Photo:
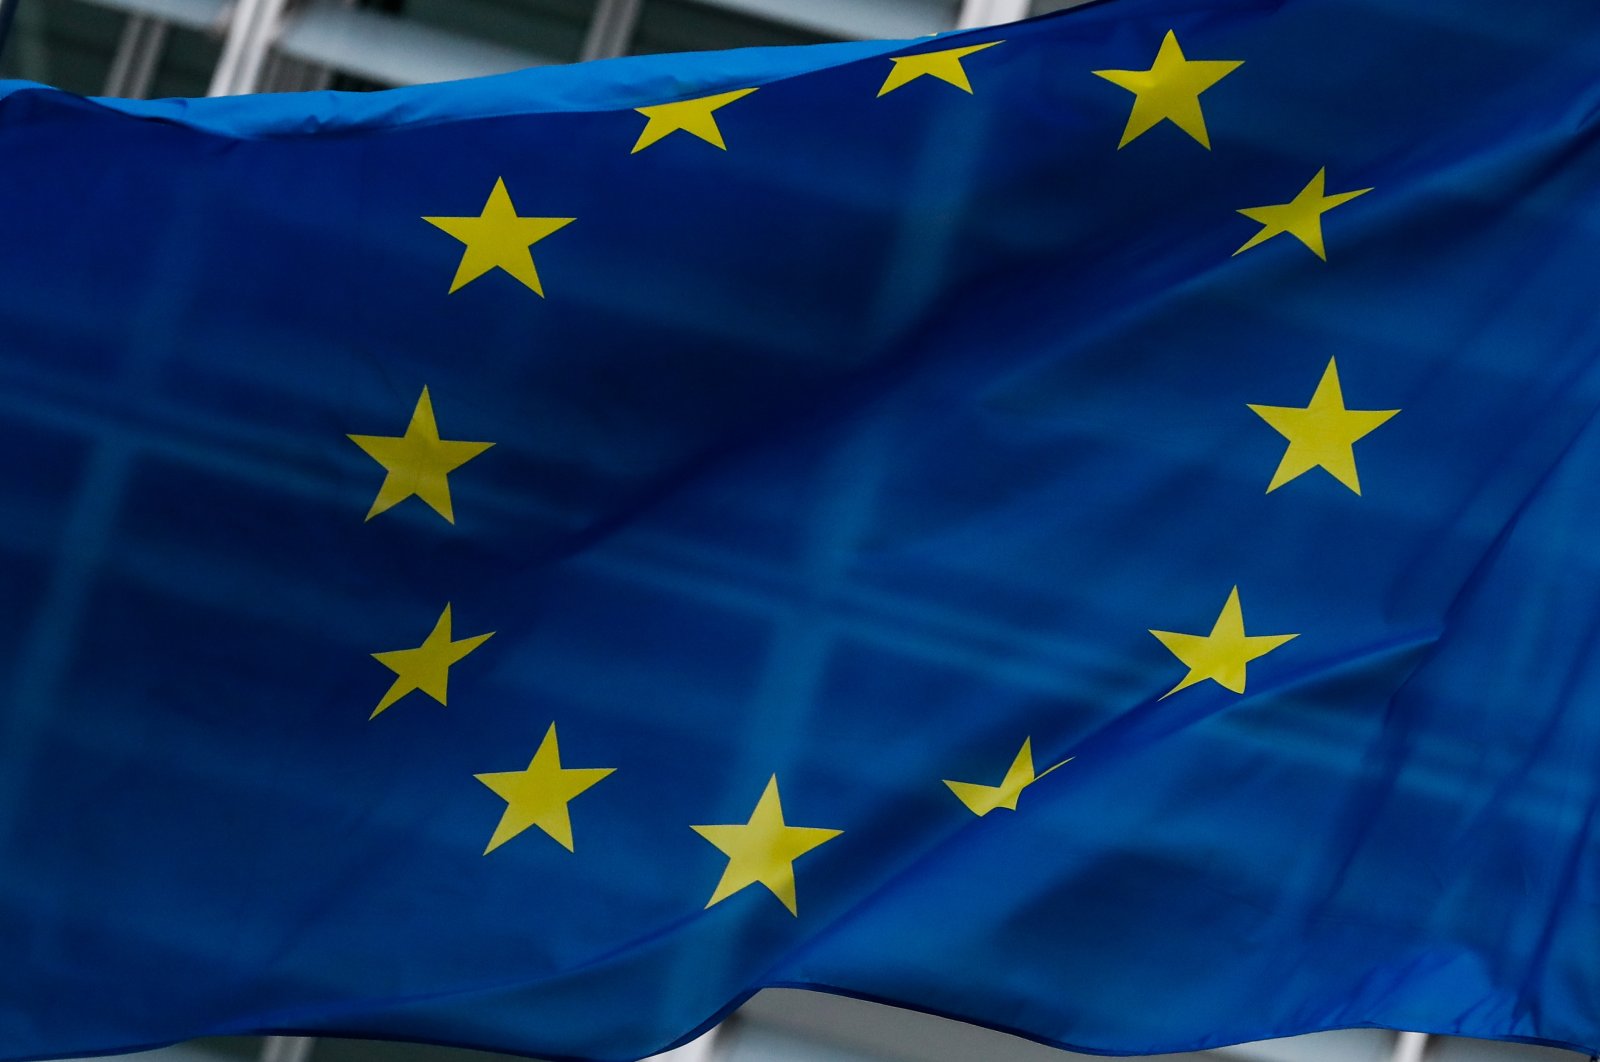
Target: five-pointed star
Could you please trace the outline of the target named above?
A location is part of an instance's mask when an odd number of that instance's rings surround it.
[[[970,93],[974,91],[961,62],[965,57],[1005,42],[993,41],[977,45],[891,57],[893,65],[878,94],[881,97],[925,75],[930,75]]]
[[[454,523],[453,507],[447,478],[448,474],[493,446],[493,443],[443,440],[439,436],[429,390],[424,386],[404,436],[390,437],[349,434],[348,438],[386,469],[387,474],[367,515],[367,521],[413,495],[420,498],[450,523]]]
[[[1207,149],[1211,147],[1200,101],[1201,94],[1240,66],[1243,61],[1223,60],[1187,60],[1174,33],[1169,29],[1149,70],[1096,70],[1094,74],[1135,94],[1134,104],[1119,145],[1120,149],[1164,120],[1169,120]]]
[[[769,781],[746,824],[694,826],[690,827],[730,858],[729,862],[706,906],[710,907],[753,884],[760,883],[775,895],[791,913],[798,916],[793,865],[795,859],[841,834],[841,830],[789,826],[784,821],[776,774]]]
[[[1335,359],[1331,358],[1307,407],[1286,407],[1249,404],[1249,408],[1290,442],[1267,490],[1268,494],[1313,468],[1321,467],[1356,494],[1361,492],[1352,445],[1396,415],[1400,410],[1367,411],[1345,409]]]
[[[568,803],[614,772],[615,768],[565,768],[561,765],[556,728],[552,723],[527,769],[523,771],[484,773],[473,776],[507,802],[507,806],[485,850],[485,855],[533,826],[537,826],[569,851],[574,850]]]
[[[396,678],[369,718],[375,718],[400,699],[414,690],[421,690],[442,705],[447,704],[447,689],[449,669],[489,639],[494,631],[460,640],[453,640],[451,606],[447,604],[432,631],[418,648],[373,653],[373,657],[396,674]]]
[[[631,152],[637,153],[676,131],[682,130],[725,151],[726,145],[714,115],[717,110],[756,91],[756,88],[748,88],[677,102],[636,108],[637,112],[647,117],[648,121]]]
[[[518,217],[502,178],[498,178],[479,216],[456,217],[430,216],[422,219],[447,233],[466,245],[450,288],[452,294],[467,284],[496,268],[502,269],[542,297],[544,292],[530,252],[531,246],[573,222],[575,218]]]
[[[967,808],[980,817],[999,808],[1016,810],[1021,792],[1030,785],[1071,761],[1071,757],[1036,775],[1034,771],[1031,748],[1031,737],[1024,742],[999,785],[995,786],[949,780],[943,781]]]
[[[1249,636],[1245,634],[1237,586],[1232,589],[1209,635],[1202,636],[1154,630],[1149,631],[1189,668],[1188,674],[1161,699],[1209,678],[1234,693],[1244,693],[1247,663],[1272,651],[1298,636],[1294,634],[1262,636]]]
[[[1280,234],[1289,233],[1322,259],[1326,260],[1321,223],[1322,214],[1373,190],[1369,188],[1329,195],[1325,195],[1325,168],[1319,170],[1307,185],[1288,203],[1241,209],[1237,212],[1261,224],[1264,228],[1235,251],[1236,255]]]

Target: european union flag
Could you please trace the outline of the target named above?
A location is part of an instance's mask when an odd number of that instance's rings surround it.
[[[1051,18],[931,39],[625,60],[396,92],[130,103],[10,83],[0,97],[0,689],[0,1057],[106,1052],[206,1034],[271,1031],[411,1037],[576,1059],[629,1060],[689,1037],[768,984],[891,1001],[1096,1052],[1171,1051],[1333,1027],[1376,1025],[1600,1049],[1600,271],[1600,8],[1584,0],[1112,0]]]

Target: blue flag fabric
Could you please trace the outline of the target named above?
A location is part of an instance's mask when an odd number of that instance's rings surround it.
[[[1097,1052],[1164,1052],[1342,1026],[1380,1026],[1600,1048],[1600,426],[1600,12],[1591,1],[1115,0],[1049,18],[936,39],[627,60],[388,93],[126,103],[10,83],[0,98],[0,501],[0,1056],[13,1059],[124,1049],[206,1034],[278,1031],[413,1038],[577,1059],[631,1059],[688,1038],[761,986],[792,985],[887,1001]]]

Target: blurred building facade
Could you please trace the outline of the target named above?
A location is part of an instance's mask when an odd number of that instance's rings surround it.
[[[145,98],[324,89],[370,90],[492,74],[534,66],[634,54],[924,35],[962,27],[997,24],[1074,5],[1085,0],[17,0],[15,26],[0,65],[0,76],[38,81],[83,94]],[[1083,1057],[937,1018],[811,993],[781,990],[764,992],[711,1035],[663,1058],[663,1062],[1070,1062]],[[1159,1059],[1189,1062],[1580,1062],[1582,1056],[1559,1050],[1371,1030],[1347,1030]],[[481,1062],[496,1057],[457,1049],[361,1041],[275,1037],[199,1041],[135,1057],[152,1062]]]
[[[630,54],[922,35],[955,28],[1004,22],[1068,5],[1069,0],[22,0],[1,72],[87,94],[138,97],[215,95],[317,88],[370,89],[479,76],[532,66]]]

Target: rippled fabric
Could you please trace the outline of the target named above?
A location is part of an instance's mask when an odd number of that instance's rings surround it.
[[[0,96],[0,1048],[7,1060],[114,1051],[204,1035],[269,1031],[410,1038],[585,1060],[628,1060],[686,1039],[768,984],[885,1000],[1099,1053],[1174,1051],[1342,1026],[1383,1026],[1600,1049],[1600,270],[1600,11],[1591,0],[1114,0],[1034,22],[936,39],[626,60],[388,93],[126,103],[9,82]]]

